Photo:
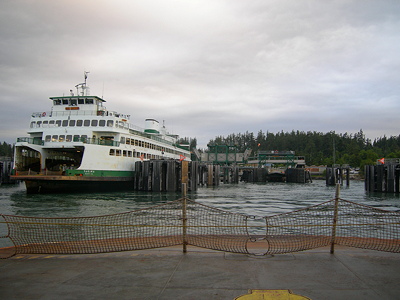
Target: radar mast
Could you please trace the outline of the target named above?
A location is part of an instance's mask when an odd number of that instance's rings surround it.
[[[89,88],[86,83],[87,83],[87,74],[91,72],[84,71],[84,83],[77,84],[75,87],[77,90],[77,95],[80,96],[88,96],[89,94]]]

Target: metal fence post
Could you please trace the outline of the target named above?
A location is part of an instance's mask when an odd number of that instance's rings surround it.
[[[183,253],[186,253],[187,251],[187,185],[186,183],[182,183],[182,194],[183,198],[182,209],[182,239],[183,249]]]
[[[336,183],[335,203],[334,210],[334,214],[332,227],[332,231],[331,244],[330,253],[332,254],[334,253],[334,249],[336,237],[336,231],[338,215],[338,211],[340,194],[340,183]]]

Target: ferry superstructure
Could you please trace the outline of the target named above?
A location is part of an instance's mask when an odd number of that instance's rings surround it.
[[[28,131],[29,137],[18,138],[15,147],[15,170],[14,179],[25,181],[28,193],[43,192],[79,191],[96,188],[101,189],[113,187],[118,188],[124,188],[133,186],[133,181],[135,162],[140,160],[161,159],[190,160],[190,153],[188,145],[178,145],[178,136],[168,133],[164,125],[151,118],[145,120],[145,127],[141,128],[130,123],[130,115],[108,110],[104,107],[105,100],[97,96],[90,96],[86,82],[87,77],[85,72],[85,82],[77,85],[77,95],[73,94],[72,89],[70,96],[50,97],[52,104],[51,111],[37,112],[32,114]]]

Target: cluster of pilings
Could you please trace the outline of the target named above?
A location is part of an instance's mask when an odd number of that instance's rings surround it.
[[[266,168],[241,167],[235,166],[222,166],[215,164],[202,164],[193,161],[189,162],[185,161],[167,160],[150,160],[144,161],[136,162],[135,166],[134,189],[141,191],[164,192],[171,192],[180,191],[183,183],[186,183],[189,191],[196,191],[199,186],[218,186],[221,182],[227,184],[242,181],[252,183],[274,181],[273,173],[269,174]],[[290,168],[281,174],[280,182],[306,183],[311,181],[310,173],[304,169]]]
[[[0,184],[6,184],[15,183],[16,181],[9,178],[13,169],[13,162],[10,160],[12,159],[1,159],[0,162]]]
[[[270,172],[265,168],[242,168],[242,175],[241,180],[247,182],[276,182],[299,183],[303,183],[312,182],[311,176],[310,172],[302,168],[289,168],[284,171],[280,172]]]
[[[211,164],[206,165],[202,164],[200,167],[199,185],[216,186],[221,182],[226,184],[233,183],[239,183],[239,168],[236,166],[223,166]]]
[[[148,161],[136,162],[135,166],[134,189],[141,191],[164,192],[173,192],[181,190],[182,183],[186,183],[189,191],[193,191],[197,190],[199,179],[199,171],[198,162],[190,162],[184,161],[180,162],[175,160],[150,160]]]
[[[242,172],[241,181],[248,182],[266,182],[268,173],[267,169],[263,168],[253,168],[250,167],[246,168],[242,168]]]
[[[303,183],[312,182],[311,173],[303,168],[289,168],[285,171],[286,177],[286,182],[295,183]]]
[[[337,184],[343,185],[344,180],[346,181],[346,185],[349,186],[350,184],[350,168],[348,167],[327,167],[326,170],[326,185],[331,185],[333,186]]]
[[[380,165],[369,165],[365,166],[365,190],[369,192],[375,192],[400,193],[400,164],[382,164]]]

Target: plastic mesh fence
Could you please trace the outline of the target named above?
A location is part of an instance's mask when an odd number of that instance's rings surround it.
[[[333,217],[334,211],[334,199],[318,205],[295,211],[276,215],[269,217],[265,217],[266,225],[266,232],[265,239],[268,243],[268,247],[265,253],[272,254],[283,253],[299,251],[316,248],[329,245],[331,242]]]
[[[341,199],[338,200],[336,224],[334,220],[335,212],[335,199],[310,207],[295,211],[262,218],[228,212],[204,205],[188,199],[181,199],[164,204],[135,211],[111,215],[88,217],[64,218],[44,218],[1,215],[8,228],[8,234],[0,238],[7,238],[12,240],[14,247],[10,247],[7,255],[0,253],[3,258],[17,254],[76,254],[110,252],[147,249],[186,244],[211,249],[237,253],[254,254],[272,254],[294,252],[326,246],[334,243],[340,245],[391,252],[400,252],[400,213],[382,210]]]
[[[354,247],[390,252],[400,252],[400,213],[396,212],[383,210],[359,204],[342,199],[339,203],[339,213],[337,231],[336,244]]]
[[[125,213],[110,215],[90,217],[62,218],[43,218],[2,215],[8,225],[9,231],[8,235],[14,244],[16,254],[29,253],[63,254],[113,252],[120,251],[145,249],[170,246],[182,243],[181,232],[181,215],[182,209],[181,201],[177,200],[167,204]]]

